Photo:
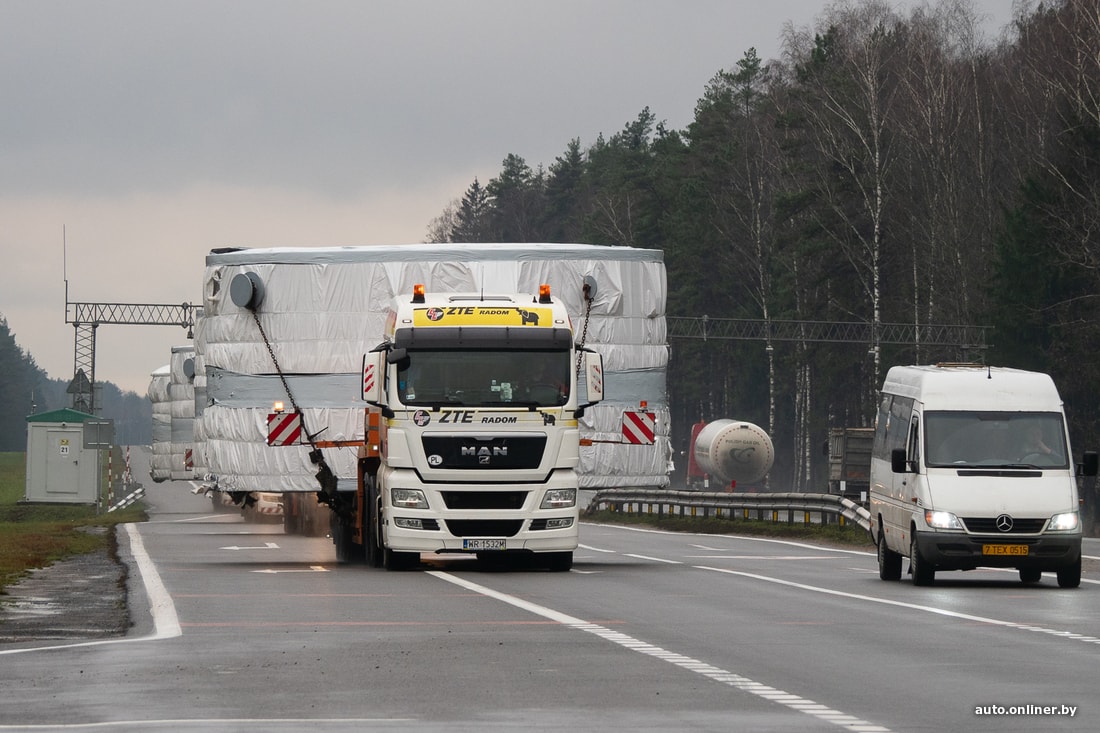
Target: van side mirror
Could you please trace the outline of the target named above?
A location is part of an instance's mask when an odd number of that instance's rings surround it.
[[[1100,467],[1100,458],[1096,451],[1084,451],[1082,458],[1082,462],[1078,467],[1080,475],[1089,476],[1096,476]]]
[[[906,450],[903,448],[896,448],[891,451],[891,468],[894,473],[906,473],[911,471],[907,461]]]

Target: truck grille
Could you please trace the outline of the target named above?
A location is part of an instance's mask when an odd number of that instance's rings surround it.
[[[521,509],[525,504],[528,492],[524,491],[502,491],[498,492],[484,491],[442,491],[441,495],[447,508],[460,510],[475,509],[488,509],[511,510]]]
[[[536,468],[540,465],[545,448],[546,436],[500,436],[487,439],[479,439],[473,436],[450,435],[444,436],[424,435],[421,441],[430,466],[437,469],[515,470]]]
[[[523,520],[474,520],[445,520],[448,529],[455,537],[510,537],[516,535],[522,527]]]

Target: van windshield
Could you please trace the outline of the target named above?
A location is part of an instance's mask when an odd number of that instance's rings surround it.
[[[570,356],[568,351],[554,350],[432,349],[410,349],[407,353],[408,358],[398,363],[398,397],[404,405],[485,407],[514,405],[533,406],[559,406],[567,403],[570,391]]]
[[[926,460],[928,466],[963,466],[1025,468],[1069,468],[1063,416],[1058,412],[1046,412],[929,411],[924,414],[924,429]]]

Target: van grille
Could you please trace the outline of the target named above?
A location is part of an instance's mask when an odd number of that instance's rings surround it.
[[[1007,531],[998,530],[996,518],[986,518],[961,518],[964,524],[969,532],[975,534],[1007,535],[1020,534],[1038,534],[1046,523],[1046,519],[1013,519],[1012,528]]]

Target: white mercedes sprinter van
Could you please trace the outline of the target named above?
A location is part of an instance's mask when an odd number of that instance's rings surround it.
[[[982,567],[1016,567],[1022,582],[1037,582],[1044,571],[1055,572],[1060,587],[1072,588],[1080,585],[1082,532],[1076,474],[1097,475],[1097,453],[1085,452],[1080,468],[1073,463],[1061,398],[1049,375],[1007,368],[957,364],[890,368],[881,392],[871,466],[870,491],[871,531],[878,550],[879,577],[887,581],[901,578],[902,557],[909,557],[914,585],[932,585],[936,570],[966,570]]]

